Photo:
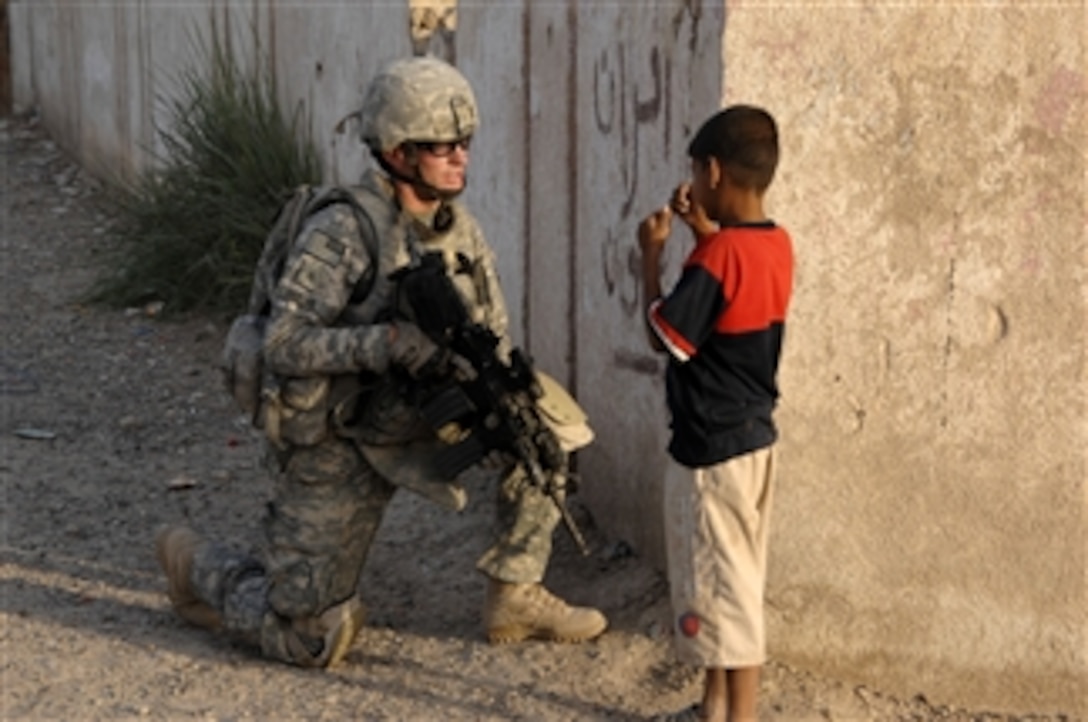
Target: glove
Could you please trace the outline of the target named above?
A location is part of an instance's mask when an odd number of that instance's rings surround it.
[[[516,463],[515,456],[500,450],[491,450],[479,463],[483,469],[491,471],[504,470]]]
[[[448,359],[447,366],[451,369],[453,377],[459,382],[464,383],[474,381],[478,375],[475,369],[469,361],[461,355],[451,352]]]
[[[389,353],[390,360],[404,368],[414,378],[421,378],[440,374],[444,372],[449,360],[449,354],[438,347],[417,325],[407,322],[399,322],[391,325],[392,338]]]

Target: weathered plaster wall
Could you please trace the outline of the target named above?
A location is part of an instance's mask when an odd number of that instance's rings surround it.
[[[923,690],[931,701],[1010,710],[1086,711],[1086,567],[1085,282],[1085,7],[1083,3],[890,3],[870,1],[846,4],[728,2],[724,49],[725,101],[762,103],[778,115],[784,140],[784,162],[770,198],[773,215],[794,231],[800,266],[783,370],[783,460],[770,592],[775,652],[905,693]]]
[[[646,338],[637,227],[643,216],[666,203],[673,188],[690,174],[686,146],[697,126],[720,106],[721,78],[720,41],[724,16],[719,4],[666,3],[652,12],[635,12],[620,3],[596,3],[579,6],[576,102],[577,167],[574,232],[577,239],[575,305],[578,391],[597,429],[598,442],[580,455],[587,483],[584,494],[610,530],[634,541],[639,551],[663,567],[661,524],[661,481],[665,468],[668,419],[664,404],[664,358],[651,351]],[[663,259],[667,285],[675,280],[692,241],[678,230]]]
[[[10,39],[7,7],[7,0],[0,0],[0,114],[8,114],[12,111],[11,63],[10,59],[11,55],[9,37]]]
[[[777,502],[769,595],[772,653],[781,658],[904,694],[925,693],[932,701],[997,710],[1085,712],[1085,508],[1085,125],[1084,34],[1084,3],[849,3],[664,0],[652,3],[415,0],[318,5],[239,0],[184,3],[35,0],[10,5],[15,106],[37,105],[54,135],[98,172],[123,175],[146,163],[174,74],[193,60],[191,34],[216,22],[240,56],[273,69],[285,108],[300,106],[325,157],[329,181],[351,181],[368,165],[352,116],[371,70],[392,57],[426,49],[456,62],[477,88],[482,114],[467,197],[497,249],[516,336],[543,367],[577,391],[599,434],[596,444],[578,456],[586,500],[599,523],[660,565],[660,480],[667,436],[660,359],[645,351],[635,237],[636,222],[687,175],[686,140],[720,102],[757,102],[776,112],[782,126],[785,160],[769,199],[771,211],[795,234],[800,269],[782,376],[782,479]],[[670,281],[689,246],[678,236],[666,259]]]

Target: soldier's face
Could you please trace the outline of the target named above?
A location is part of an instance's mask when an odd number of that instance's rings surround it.
[[[469,138],[456,143],[419,144],[417,153],[418,171],[424,181],[440,191],[454,193],[461,192],[465,188],[469,158]]]

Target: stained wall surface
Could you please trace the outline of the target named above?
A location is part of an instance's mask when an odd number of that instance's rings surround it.
[[[923,688],[930,700],[1021,711],[1084,711],[1088,692],[1086,559],[1085,404],[1086,59],[1084,3],[759,3],[728,2],[724,47],[725,101],[762,103],[778,116],[784,141],[782,169],[769,197],[772,215],[794,232],[800,270],[782,374],[782,472],[769,599],[776,650],[785,657],[810,660],[849,678],[882,683],[901,692]]]
[[[482,113],[467,197],[497,251],[516,340],[580,397],[597,431],[597,443],[579,455],[583,499],[602,528],[660,566],[663,562],[659,498],[667,434],[661,360],[645,345],[635,229],[639,218],[665,202],[673,186],[687,176],[686,142],[699,123],[723,103],[753,102],[777,114],[783,137],[783,164],[768,200],[773,216],[794,233],[799,274],[782,369],[781,482],[776,500],[768,606],[773,656],[907,696],[922,693],[933,703],[1004,711],[1086,713],[1086,647],[1085,326],[1085,7],[1083,3],[840,3],[665,0],[650,3],[416,0],[305,5],[268,0],[12,2],[10,6],[15,108],[36,107],[57,139],[100,175],[128,177],[151,162],[177,73],[194,62],[193,38],[217,28],[242,61],[273,72],[284,108],[299,108],[325,159],[328,182],[350,182],[368,166],[353,113],[373,68],[407,52],[432,52],[455,62],[475,85]],[[678,232],[666,256],[666,283],[675,279],[691,242]]]

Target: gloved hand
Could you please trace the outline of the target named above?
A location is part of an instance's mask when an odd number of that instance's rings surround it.
[[[450,352],[447,364],[453,376],[457,381],[462,383],[474,381],[478,375],[476,371],[468,360],[461,355]]]
[[[406,369],[413,378],[421,378],[444,373],[449,362],[449,353],[442,350],[415,324],[408,322],[395,322],[390,329],[391,339],[389,353],[390,360]]]
[[[497,450],[492,450],[479,462],[480,466],[484,469],[491,471],[503,470],[513,465],[516,461],[514,456],[503,451]]]

